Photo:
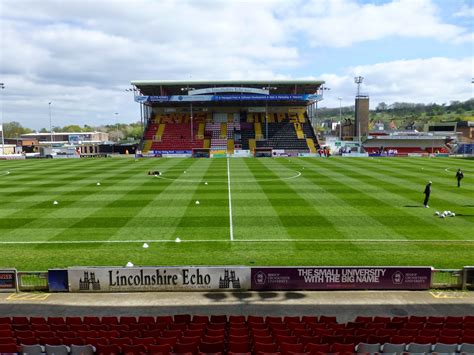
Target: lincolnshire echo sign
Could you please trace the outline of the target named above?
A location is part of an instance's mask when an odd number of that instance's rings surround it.
[[[263,267],[261,268],[252,268],[252,279],[251,286],[252,290],[389,290],[393,289],[412,290],[430,289],[432,268],[428,267],[291,267],[285,268]]]
[[[246,290],[250,288],[250,268],[246,267],[139,267],[125,268],[119,267],[113,268],[107,267],[85,268],[68,268],[69,292],[122,292],[145,291],[166,291],[189,290]]]

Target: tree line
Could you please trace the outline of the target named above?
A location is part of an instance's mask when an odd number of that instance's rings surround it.
[[[53,132],[81,133],[82,132],[93,132],[95,131],[108,133],[110,141],[133,140],[140,140],[142,137],[142,126],[140,122],[136,122],[131,124],[121,123],[107,125],[95,126],[84,125],[82,127],[78,125],[54,126],[52,128]],[[3,123],[4,137],[7,138],[20,138],[21,135],[31,133],[50,133],[49,129],[43,128],[37,131],[23,126],[19,122],[13,121]]]

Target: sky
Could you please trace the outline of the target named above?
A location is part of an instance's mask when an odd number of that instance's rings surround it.
[[[474,8],[471,0],[215,0],[0,0],[0,81],[6,86],[1,92],[1,118],[3,122],[15,121],[31,129],[49,128],[50,110],[53,127],[73,124],[97,126],[108,124],[137,122],[140,116],[139,104],[134,103],[132,94],[126,91],[133,80],[264,79],[316,79],[326,81],[322,107],[339,107],[339,97],[343,106],[353,104],[356,88],[354,76],[364,76],[361,91],[370,95],[371,108],[382,102],[448,103],[455,100],[464,101],[473,97],[473,38]]]

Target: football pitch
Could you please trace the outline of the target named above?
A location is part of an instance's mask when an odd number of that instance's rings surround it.
[[[474,263],[474,161],[454,158],[314,158],[146,159],[122,158],[0,161],[0,268],[14,267],[21,271],[45,270],[70,266],[124,266],[129,261],[138,266],[185,265],[301,265],[328,266],[395,265],[432,266],[438,268],[459,268]],[[429,209],[423,207],[423,191],[428,179],[433,182]],[[455,174],[458,168],[463,169],[465,177],[461,188],[457,188]],[[455,213],[456,217],[438,218],[434,212],[447,210]],[[148,175],[148,171],[160,171],[160,176]]]

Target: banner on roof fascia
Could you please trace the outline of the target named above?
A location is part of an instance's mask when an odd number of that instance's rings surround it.
[[[7,292],[16,291],[17,285],[17,278],[16,273],[17,273],[16,269],[0,269],[0,292]]]
[[[114,267],[88,267],[68,268],[68,274],[69,288],[70,292],[115,292],[148,291],[209,290],[246,290],[250,288],[250,267],[228,267]]]
[[[252,290],[397,290],[419,290],[430,289],[432,267],[282,267],[278,268],[266,267],[252,267],[251,271],[252,277],[251,286]]]
[[[184,95],[162,96],[136,96],[134,101],[142,103],[149,102],[151,103],[156,102],[191,102],[214,101],[313,101],[321,99],[321,95],[310,95],[306,94],[302,95],[285,94],[265,95],[242,95],[239,94],[235,95]]]

